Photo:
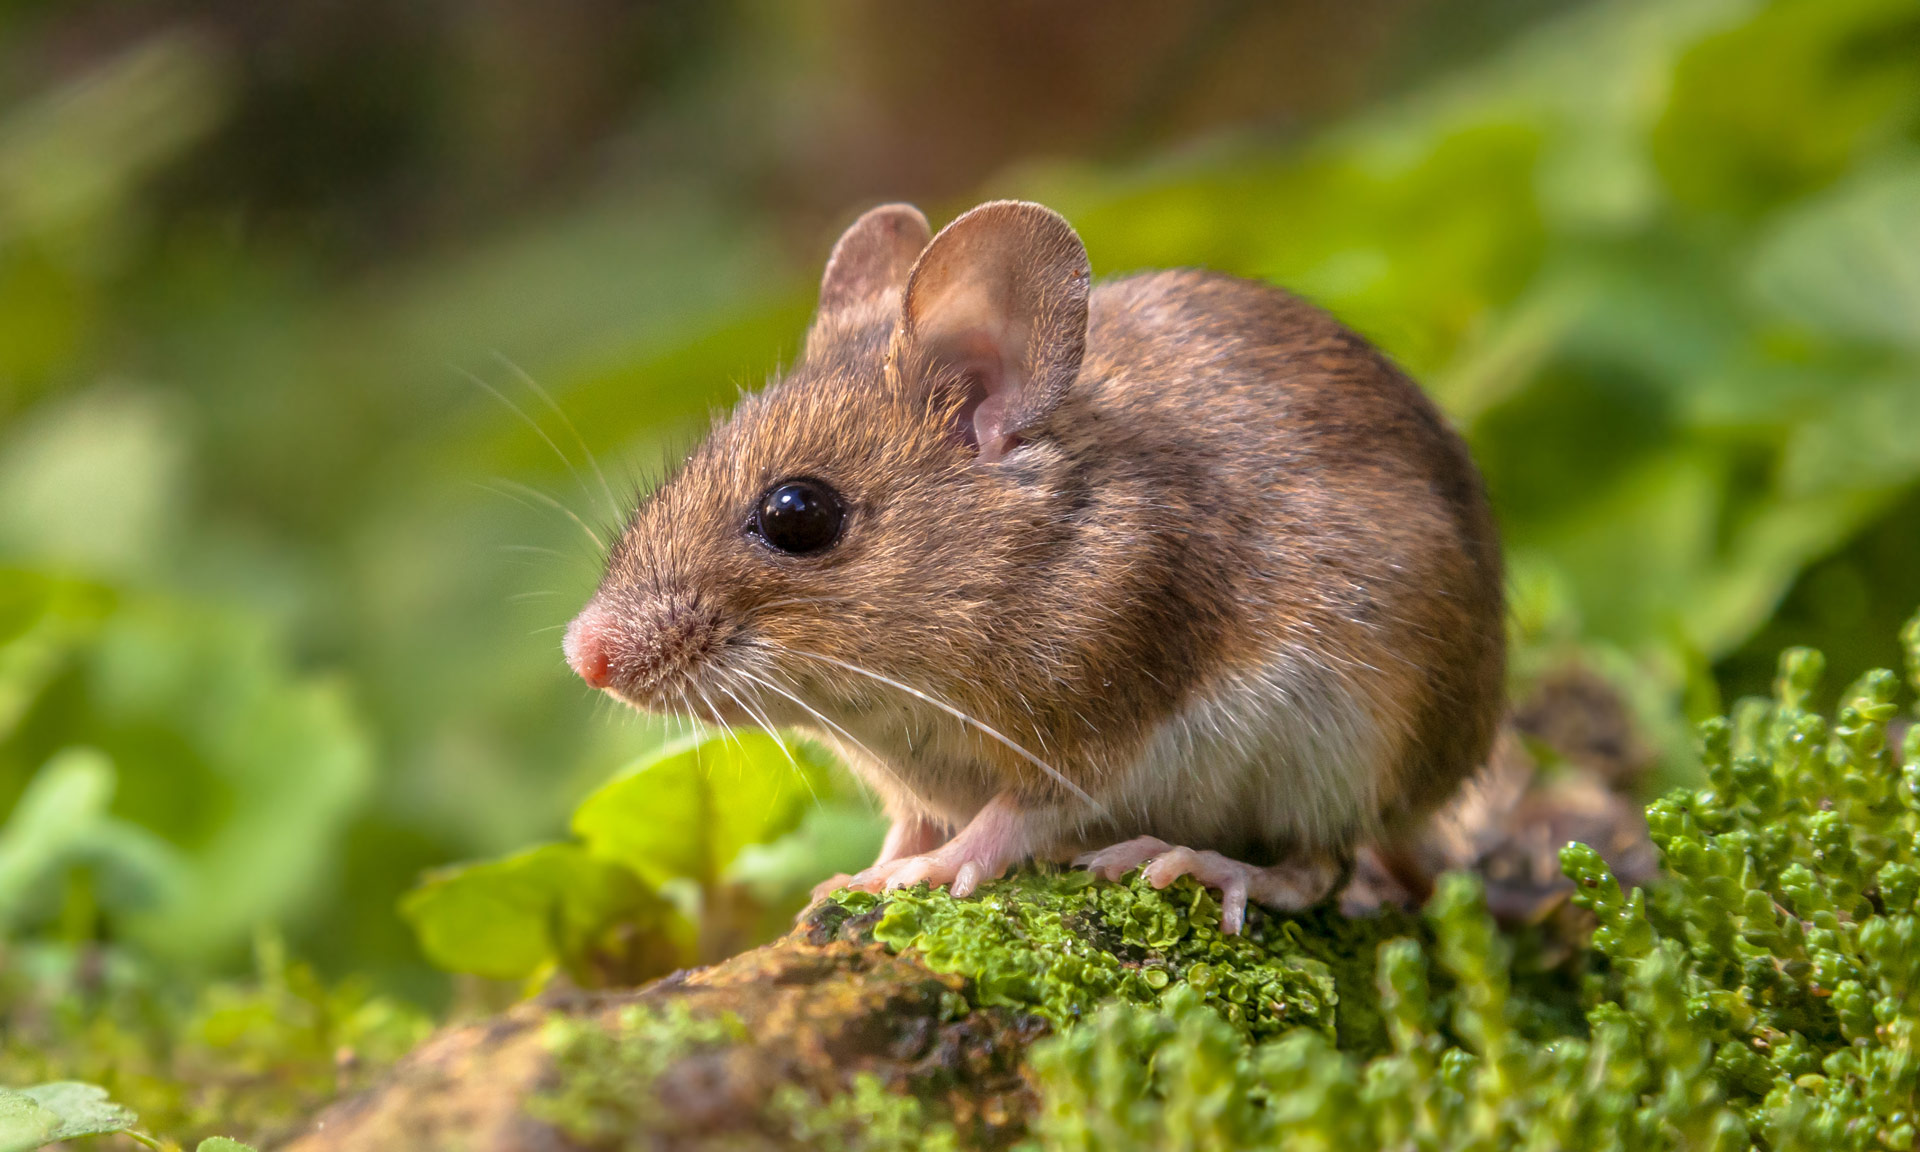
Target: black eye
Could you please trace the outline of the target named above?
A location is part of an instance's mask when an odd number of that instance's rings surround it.
[[[839,539],[845,516],[844,505],[838,494],[825,483],[810,479],[789,479],[776,484],[762,499],[754,513],[753,529],[769,545],[783,552],[798,555],[814,553],[828,548]]]

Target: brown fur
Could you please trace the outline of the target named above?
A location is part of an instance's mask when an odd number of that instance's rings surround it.
[[[1502,571],[1494,524],[1467,449],[1420,390],[1370,345],[1320,310],[1268,285],[1197,271],[1150,272],[1085,289],[1083,250],[996,226],[984,255],[934,242],[913,273],[954,250],[962,285],[970,267],[1040,266],[1037,283],[981,289],[1032,322],[1007,338],[1025,351],[997,422],[960,435],[980,391],[948,352],[923,339],[914,309],[937,296],[899,281],[898,237],[920,235],[895,208],[882,241],[842,240],[880,252],[868,275],[846,266],[830,278],[801,363],[719,423],[681,470],[644,503],[614,549],[593,607],[617,623],[617,691],[639,707],[811,728],[841,747],[896,814],[958,826],[1007,789],[1038,813],[1043,856],[1146,833],[1255,856],[1349,852],[1359,838],[1394,834],[1445,799],[1487,756],[1503,691]],[[1353,747],[1368,749],[1358,808],[1329,801],[1319,765],[1279,765],[1233,784],[1213,781],[1204,756],[1151,762],[1186,776],[1145,788],[1134,775],[1152,741],[1282,655],[1348,709]],[[842,541],[818,556],[784,556],[746,533],[753,507],[774,482],[801,475],[829,482],[850,507]],[[1092,804],[1020,754],[910,694],[793,651],[799,649],[872,670],[966,712],[1051,765]],[[1314,816],[1287,827],[1249,827],[1241,815],[1265,779]],[[1323,706],[1322,698],[1273,698],[1276,723]],[[1076,273],[1087,319],[1080,331],[1070,315]]]

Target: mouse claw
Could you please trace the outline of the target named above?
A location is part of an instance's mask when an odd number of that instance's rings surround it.
[[[1098,850],[1084,853],[1074,859],[1073,865],[1087,869],[1110,881],[1119,881],[1124,875],[1172,848],[1168,843],[1151,836],[1142,836]]]
[[[1190,875],[1203,886],[1217,893],[1221,904],[1221,930],[1230,936],[1243,931],[1249,900],[1279,911],[1299,911],[1323,899],[1341,878],[1341,867],[1329,861],[1306,861],[1259,867],[1234,860],[1217,852],[1170,845],[1153,837],[1141,837],[1078,857],[1075,863],[1115,881],[1137,866],[1152,887],[1163,890],[1183,875]]]
[[[887,891],[910,887],[930,879],[934,871],[933,862],[926,856],[908,858],[900,862],[901,866],[892,870],[884,880],[883,887]]]
[[[846,873],[840,873],[825,880],[814,886],[809,897],[808,909],[826,899],[834,892],[844,888],[851,888],[855,877]]]

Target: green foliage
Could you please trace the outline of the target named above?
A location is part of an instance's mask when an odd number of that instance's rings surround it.
[[[951,1152],[959,1146],[951,1125],[926,1120],[924,1107],[916,1097],[888,1091],[876,1076],[865,1073],[855,1075],[851,1089],[822,1100],[795,1085],[781,1085],[769,1100],[768,1111],[773,1124],[800,1146],[831,1152]]]
[[[1511,985],[1512,946],[1495,928],[1474,878],[1446,876],[1427,911],[1441,984],[1416,940],[1402,938],[1379,948],[1376,984],[1391,1050],[1371,1058],[1335,1047],[1322,1029],[1298,1028],[1261,1043],[1189,988],[1154,1003],[1121,997],[1030,1054],[1046,1102],[1038,1128],[1047,1148],[1422,1148],[1890,1150],[1914,1147],[1920,989],[1920,724],[1909,728],[1903,768],[1885,742],[1899,678],[1882,670],[1859,678],[1831,723],[1806,709],[1824,661],[1806,649],[1784,653],[1775,697],[1701,727],[1709,787],[1677,791],[1647,809],[1665,867],[1655,893],[1623,892],[1592,848],[1571,844],[1561,855],[1578,903],[1595,916],[1584,1028],[1542,1038],[1527,1036]],[[1920,678],[1920,616],[1905,631],[1909,680]]]
[[[422,950],[432,962],[450,971],[469,972],[497,979],[526,979],[559,963],[577,980],[591,985],[612,982],[608,977],[632,977],[636,959],[645,978],[646,957],[622,957],[635,943],[667,934],[672,907],[625,868],[596,858],[579,844],[557,843],[529,849],[500,860],[443,869],[431,874],[402,903],[401,910],[419,935]]]
[[[110,1101],[104,1088],[68,1081],[42,1084],[15,1091],[0,1089],[0,1152],[29,1152],[42,1146],[78,1137],[118,1132],[131,1128],[138,1120],[132,1112]]]
[[[784,742],[764,733],[742,732],[720,737],[695,737],[666,747],[627,770],[589,796],[573,814],[572,830],[596,855],[618,863],[655,886],[680,877],[709,888],[719,882],[747,846],[769,843],[796,829],[808,805],[830,786],[828,758],[813,744]]]
[[[17,1091],[0,1088],[0,1152],[31,1152],[44,1146],[86,1136],[121,1134],[141,1144],[158,1149],[177,1149],[177,1145],[163,1144],[136,1130],[138,1118],[132,1111],[112,1102],[104,1089],[84,1083],[65,1081],[36,1085]],[[198,1143],[195,1152],[256,1152],[251,1146],[225,1137],[212,1137]]]
[[[497,860],[436,870],[400,905],[429,959],[443,968],[501,979],[528,979],[560,968],[585,987],[632,984],[692,960],[695,950],[687,919],[661,892],[679,895],[712,933],[726,916],[747,921],[751,932],[763,931],[757,920],[790,916],[820,851],[782,852],[783,847],[813,848],[816,830],[801,828],[805,820],[834,814],[818,801],[835,787],[824,752],[810,744],[781,740],[765,733],[745,732],[684,739],[645,757],[586,798],[573,818],[574,841],[544,845]],[[864,825],[854,835],[853,854],[859,854]]]
[[[64,918],[69,932],[128,936],[153,953],[203,963],[240,947],[261,918],[291,917],[315,888],[317,867],[335,850],[343,818],[365,785],[369,758],[364,735],[337,684],[289,674],[256,621],[204,607],[26,569],[0,567],[0,792],[15,799],[0,839],[0,929],[16,935]]]
[[[431,1022],[416,1009],[370,993],[361,981],[328,986],[308,966],[287,961],[277,940],[269,936],[258,940],[255,977],[204,985],[190,1002],[180,1003],[172,986],[124,954],[92,947],[10,946],[0,953],[0,1084],[79,1080],[101,1085],[154,1131],[183,1139],[223,1131],[262,1141],[284,1137],[335,1092],[365,1085],[426,1035]]]

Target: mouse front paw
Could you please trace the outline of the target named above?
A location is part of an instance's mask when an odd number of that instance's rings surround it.
[[[873,866],[856,875],[844,885],[849,889],[874,893],[909,887],[924,882],[935,888],[948,887],[956,898],[963,898],[972,894],[983,881],[997,878],[1006,871],[1007,862],[965,852],[953,852],[944,849],[930,853],[905,857]]]
[[[1004,794],[987,803],[959,833],[934,851],[881,861],[851,878],[847,888],[873,893],[927,883],[934,887],[949,887],[955,897],[963,898],[972,894],[982,882],[1000,877],[1013,865],[1031,854],[1026,810],[1015,798]]]

